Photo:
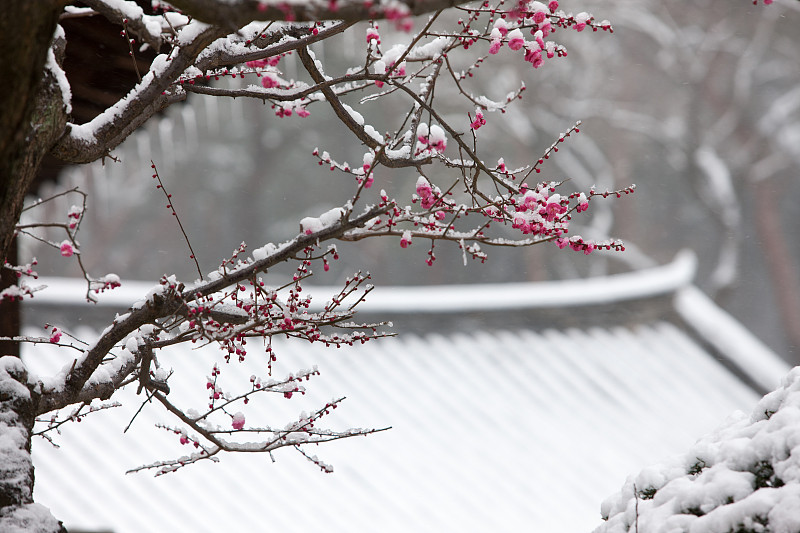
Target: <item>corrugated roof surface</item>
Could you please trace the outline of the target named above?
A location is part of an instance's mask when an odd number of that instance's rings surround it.
[[[222,531],[429,532],[527,531],[567,533],[591,530],[599,521],[599,503],[618,488],[627,475],[652,462],[680,452],[736,409],[749,409],[758,397],[673,324],[661,322],[632,329],[623,328],[534,332],[526,330],[423,336],[406,335],[347,349],[327,349],[299,342],[277,343],[280,367],[287,372],[317,364],[322,374],[307,384],[307,396],[270,400],[268,421],[276,426],[339,395],[349,397],[326,421],[329,427],[394,426],[389,432],[322,445],[308,450],[336,468],[332,475],[324,474],[291,449],[277,451],[274,464],[267,455],[224,456],[219,464],[197,464],[157,479],[147,473],[124,475],[125,471],[140,464],[187,453],[174,435],[152,428],[155,421],[170,421],[158,406],[147,406],[126,436],[121,433],[142,400],[123,390],[123,407],[93,415],[64,427],[57,450],[38,438],[34,445],[37,501],[46,505],[69,527],[114,529],[118,533],[150,531]],[[205,382],[212,363],[193,364],[201,354],[181,350],[163,358],[165,364],[181,370],[170,381],[174,399],[193,396],[205,404]],[[223,376],[247,380],[259,363],[252,354],[244,364],[222,365]],[[58,354],[48,347],[36,346],[33,370]],[[248,410],[248,421],[258,415]]]

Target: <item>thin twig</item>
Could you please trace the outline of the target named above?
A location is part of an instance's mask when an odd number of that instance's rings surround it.
[[[138,81],[141,82],[142,78],[138,66],[134,53],[133,46],[133,40],[130,36],[128,32],[128,23],[127,19],[123,19],[123,34],[128,44],[129,50],[129,54],[132,59],[135,72],[137,76]]]
[[[154,173],[152,178],[158,179],[159,187],[163,192],[168,202],[167,207],[170,209],[178,224],[189,249],[191,253],[190,258],[194,261],[198,273],[201,280],[205,280],[202,273],[194,251],[187,234],[176,211],[170,194],[166,190],[157,170],[156,166],[153,160],[151,160],[151,167]]]

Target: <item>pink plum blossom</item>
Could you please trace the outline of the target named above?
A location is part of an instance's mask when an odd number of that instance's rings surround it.
[[[268,89],[276,87],[279,85],[279,82],[275,76],[271,73],[265,73],[261,79],[261,83],[264,88]]]
[[[587,23],[592,19],[591,15],[585,12],[581,12],[575,16],[576,25],[575,23],[574,28],[577,32],[581,32],[587,25]]]
[[[82,208],[78,207],[79,206],[72,205],[68,213],[69,229],[76,229],[82,215]]]
[[[524,46],[525,42],[524,37],[521,31],[517,28],[508,33],[508,44],[510,49],[515,51],[520,49]]]
[[[60,245],[60,252],[62,256],[67,257],[72,256],[75,252],[74,248],[71,242],[65,239]]]
[[[429,133],[428,125],[423,122],[418,125],[416,133],[418,141],[422,143],[427,144],[428,140],[427,138]]]
[[[366,152],[363,157],[363,163],[362,168],[365,173],[368,172],[372,165],[374,161],[374,154],[371,152]]]
[[[578,198],[578,204],[576,208],[576,211],[580,213],[587,210],[589,206],[589,202],[585,194],[581,193]]]
[[[545,207],[545,215],[548,221],[553,221],[560,215],[567,211],[567,206],[561,204],[561,197],[559,194],[555,194],[549,198],[547,203]]]
[[[366,31],[366,42],[369,43],[374,40],[376,44],[380,44],[380,36],[376,27],[369,27]]]
[[[419,196],[424,199],[430,197],[432,194],[432,188],[430,183],[424,176],[420,176],[417,181],[416,186],[416,191]]]
[[[432,125],[430,128],[429,144],[434,150],[440,152],[444,152],[446,148],[446,137],[445,133],[443,129],[437,125]]]
[[[402,234],[400,244],[401,248],[406,248],[410,245],[412,241],[412,237],[410,232],[411,231],[407,230]]]
[[[487,123],[482,112],[479,107],[476,111],[476,117],[470,126],[473,130],[476,130]]]
[[[493,35],[496,29],[500,35],[503,36],[507,35],[508,32],[506,20],[502,18],[498,18],[495,22],[493,26]],[[494,35],[491,36],[494,37]]]
[[[525,57],[525,61],[530,62],[534,68],[537,68],[543,64],[543,61],[540,49],[526,49]]]
[[[373,64],[374,73],[379,75],[386,74],[386,63],[382,60],[376,60]],[[383,87],[384,82],[379,80],[375,80],[375,85],[379,88]]]
[[[257,60],[248,61],[245,63],[247,67],[253,68],[262,68],[266,66],[267,64],[267,59],[259,59]]]
[[[232,418],[232,427],[236,430],[240,430],[244,427],[245,423],[245,415],[240,412],[236,412]]]

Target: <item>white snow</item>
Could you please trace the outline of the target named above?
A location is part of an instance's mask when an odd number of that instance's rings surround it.
[[[364,126],[364,119],[362,115],[354,110],[353,108],[346,104],[341,104],[348,113],[355,121],[359,126]]]
[[[13,509],[0,518],[0,531],[6,533],[54,532],[61,529],[58,520],[54,518],[47,507],[36,503],[31,503]]]
[[[365,125],[364,128],[365,133],[378,143],[383,143],[383,138],[379,132],[371,125]]]
[[[318,217],[305,217],[300,221],[301,231],[307,234],[314,233],[321,231],[325,228],[333,225],[340,221],[345,212],[343,208],[339,207],[336,207],[324,213]]]
[[[185,46],[194,41],[197,37],[199,35],[210,27],[210,25],[194,20],[191,23],[183,27],[178,33],[178,46]]]
[[[691,252],[682,252],[669,264],[640,271],[599,278],[546,282],[403,287],[381,286],[358,308],[364,312],[431,313],[505,309],[568,307],[617,302],[648,296],[670,293],[690,284],[695,272],[696,259]],[[40,281],[48,286],[48,290],[36,294],[35,302],[51,304],[64,303],[81,304],[85,290],[85,281],[76,279],[40,277]],[[164,289],[159,284],[154,288],[150,282],[126,281],[120,288],[99,295],[98,305],[128,306],[143,294]],[[304,285],[306,291],[317,296],[313,302],[310,311],[318,310],[323,296],[336,294],[342,287]],[[322,218],[331,223],[339,220],[342,208],[336,208],[318,218],[307,217],[311,227],[324,228]],[[265,257],[278,249],[273,243],[253,251],[254,260]]]
[[[731,316],[715,304],[696,287],[688,286],[677,292],[674,303],[676,310],[683,319],[717,349],[731,358],[732,362],[752,377],[766,390],[772,390],[779,384],[782,377],[789,369],[787,363],[779,358],[765,345]]]
[[[257,261],[264,259],[275,252],[278,249],[276,245],[272,243],[267,243],[267,244],[257,249],[253,250],[252,255],[253,259]]]
[[[385,152],[386,156],[391,159],[406,159],[410,157],[411,153],[411,145],[405,144],[399,148],[395,150],[391,149],[386,149]]]
[[[12,377],[22,375],[26,370],[25,366],[19,358],[12,356],[2,356],[0,359],[0,398],[30,398],[30,393],[27,387]]]
[[[139,344],[136,336],[131,335],[125,342],[125,347],[129,352],[133,353],[137,351]]]
[[[435,144],[440,141],[446,141],[446,136],[444,130],[440,126],[436,125],[432,125],[430,128],[430,136],[429,136],[431,144]]]
[[[629,478],[619,493],[602,503],[602,514],[609,520],[594,533],[612,533],[688,531],[692,532],[723,533],[734,531],[794,532],[800,530],[800,456],[796,453],[800,442],[800,367],[794,369],[785,377],[781,388],[765,396],[756,406],[749,417],[739,414],[718,429],[701,439],[686,453]]]
[[[65,109],[68,114],[72,111],[71,99],[72,95],[70,86],[65,73],[57,63],[53,50],[50,48],[48,50],[45,68],[51,72],[55,78],[62,96]],[[57,30],[63,33],[63,30],[59,25]]]
[[[430,42],[420,46],[415,47],[407,56],[407,59],[414,60],[434,58],[442,54],[449,43],[450,39],[446,37],[438,37]]]

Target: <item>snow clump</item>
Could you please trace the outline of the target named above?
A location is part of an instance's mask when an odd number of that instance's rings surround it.
[[[636,476],[629,477],[620,492],[603,502],[600,513],[607,522],[596,529],[594,533],[657,533],[664,532],[743,533],[800,532],[800,367],[796,367],[784,378],[783,387],[763,397],[749,417],[740,413],[715,431],[701,439],[686,453],[660,465],[647,468]]]

